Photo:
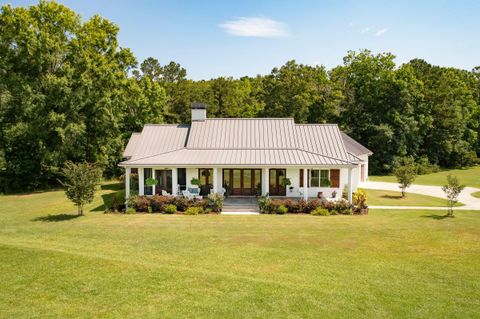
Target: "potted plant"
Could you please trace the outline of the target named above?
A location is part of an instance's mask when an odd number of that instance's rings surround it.
[[[292,184],[290,179],[286,177],[282,178],[282,179],[280,183],[281,186],[286,187],[290,186]],[[290,191],[294,190],[293,189],[293,187],[290,187]]]
[[[322,188],[323,187],[330,187],[331,185],[331,184],[330,180],[325,178],[326,179],[322,179],[320,184]]]
[[[192,185],[198,187],[200,186],[200,179],[196,178],[192,178],[190,182],[191,184]]]
[[[158,182],[158,180],[153,178],[147,178],[145,181],[145,185],[148,186],[157,186]]]

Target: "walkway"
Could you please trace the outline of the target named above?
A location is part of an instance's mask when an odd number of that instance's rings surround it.
[[[222,210],[222,214],[227,215],[254,215],[259,214],[258,202],[255,197],[227,197],[224,202],[224,206]]]
[[[476,198],[470,195],[473,193],[480,191],[480,189],[471,187],[466,187],[460,195],[458,200],[466,206],[455,207],[454,210],[480,210],[480,198]],[[405,191],[408,193],[413,193],[443,198],[445,199],[445,194],[440,186],[412,185]],[[378,182],[362,182],[359,186],[360,188],[395,191],[400,191],[398,183]],[[368,206],[371,208],[400,209],[417,209],[440,210],[445,210],[445,207],[429,207],[407,206]]]

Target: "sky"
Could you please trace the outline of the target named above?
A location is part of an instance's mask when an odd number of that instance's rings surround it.
[[[364,0],[360,1],[344,0],[330,1],[276,0],[207,1],[87,0],[58,0],[77,12],[86,20],[96,13],[117,24],[120,28],[119,39],[121,46],[130,48],[140,62],[149,57],[157,58],[162,65],[174,60],[186,68],[188,77],[197,80],[223,76],[241,77],[269,73],[275,67],[279,67],[292,58],[300,63],[312,65],[319,64],[329,69],[343,63],[343,58],[349,50],[368,49],[375,53],[390,52],[395,55],[397,64],[407,62],[413,58],[421,58],[435,65],[448,66],[470,70],[480,64],[480,1],[468,0],[424,0],[382,1]],[[10,4],[14,6],[27,6],[37,2],[26,0],[0,0],[0,4]]]

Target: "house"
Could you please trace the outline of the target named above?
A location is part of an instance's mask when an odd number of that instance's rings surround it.
[[[271,196],[302,197],[306,199],[322,195],[329,198],[335,191],[338,198],[346,185],[349,201],[359,182],[368,179],[368,157],[373,153],[341,131],[336,124],[296,124],[292,118],[207,118],[205,104],[193,103],[191,113],[191,125],[175,125],[153,124],[145,125],[141,133],[133,133],[124,152],[125,161],[118,164],[126,169],[126,193],[128,198],[133,192],[142,195],[151,195],[165,191],[176,194],[190,187],[192,178],[199,178],[203,195],[225,188],[231,196],[253,196],[267,193]],[[138,186],[131,187],[131,173],[136,173],[138,177]],[[157,178],[158,185],[145,185],[148,178]],[[292,184],[285,186],[285,178],[289,179]]]

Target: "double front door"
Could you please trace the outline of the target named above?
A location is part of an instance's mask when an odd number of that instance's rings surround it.
[[[227,189],[231,195],[241,195],[248,196],[259,195],[261,192],[261,169],[223,169],[223,187]]]
[[[286,178],[286,170],[284,169],[270,169],[269,174],[269,194],[273,196],[285,196],[286,194],[286,187],[282,186],[283,182],[283,179]]]

